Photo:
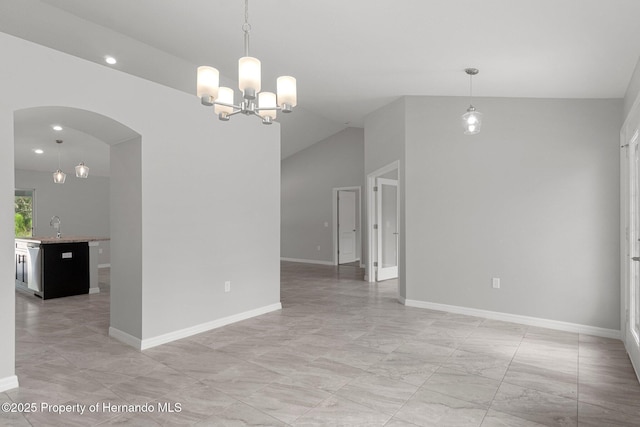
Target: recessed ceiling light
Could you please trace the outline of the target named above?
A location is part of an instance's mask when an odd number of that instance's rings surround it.
[[[114,57],[110,56],[105,56],[105,58],[104,59],[107,64],[112,65],[116,64],[117,62],[117,61]]]
[[[42,154],[45,152],[41,149],[34,149],[34,151],[33,149],[34,153],[38,154]]]
[[[61,131],[63,130],[62,126],[58,125],[52,125],[52,129],[55,131]]]

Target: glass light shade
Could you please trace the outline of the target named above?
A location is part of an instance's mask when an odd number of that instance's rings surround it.
[[[276,94],[271,92],[260,92],[258,96],[258,108],[260,108],[259,115],[264,118],[265,117],[269,117],[272,119],[276,118],[276,111],[277,106],[276,101]],[[264,108],[274,108],[269,110],[261,110]]]
[[[277,96],[278,106],[282,106],[286,104],[294,108],[297,104],[297,91],[296,78],[289,76],[282,76],[277,78]]]
[[[251,57],[243,57],[239,59],[239,89],[244,92],[248,89],[252,90],[256,93],[260,92],[261,88],[261,63],[257,58]]]
[[[234,104],[234,93],[233,89],[226,87],[220,87],[219,89],[217,102],[228,104]],[[215,104],[214,107],[214,111],[216,114],[225,113],[229,114],[233,113],[233,107]]]
[[[80,164],[75,167],[76,177],[81,178],[87,178],[89,173],[89,169],[82,161]]]
[[[464,134],[469,135],[473,135],[479,133],[481,129],[482,121],[482,113],[476,111],[474,107],[470,106],[466,113],[462,115],[462,125],[464,130]]]
[[[218,97],[219,85],[219,73],[217,69],[212,67],[206,66],[201,66],[197,68],[197,97],[209,96],[215,99]]]
[[[59,184],[64,184],[66,178],[66,174],[59,169],[55,172],[53,173],[53,177],[54,183]]]

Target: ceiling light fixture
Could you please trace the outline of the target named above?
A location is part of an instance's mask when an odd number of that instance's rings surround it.
[[[59,125],[55,124],[57,125],[52,125],[52,129],[55,131],[62,131],[63,129],[63,127]]]
[[[60,162],[60,146],[63,142],[64,141],[58,139],[56,142],[58,145],[58,169],[53,173],[53,177],[54,183],[59,184],[64,184],[66,178],[66,174],[65,173],[61,171]]]
[[[80,162],[80,164],[76,166],[75,167],[76,177],[81,178],[87,178],[89,173],[89,168],[83,163],[85,162]]]
[[[470,81],[470,105],[466,113],[462,115],[462,125],[464,130],[464,134],[469,135],[473,135],[479,133],[481,128],[482,122],[482,113],[478,112],[475,108],[472,103],[472,77],[478,74],[479,70],[475,68],[466,68],[464,71],[469,75]]]
[[[114,57],[110,56],[105,56],[104,59],[107,64],[111,65],[115,65],[117,62],[117,61]]]
[[[36,154],[42,154],[45,152],[41,149],[33,149],[33,152]]]
[[[220,120],[228,121],[230,117],[239,113],[247,115],[256,115],[262,118],[263,124],[271,124],[276,117],[277,110],[288,113],[297,105],[297,95],[296,78],[289,76],[282,76],[277,78],[277,95],[272,92],[261,92],[261,62],[256,58],[249,56],[249,43],[251,26],[248,21],[248,0],[245,0],[245,19],[242,29],[244,33],[244,56],[239,59],[239,88],[243,94],[243,101],[238,105],[234,104],[234,94],[233,89],[219,86],[219,71],[215,68],[208,66],[200,66],[197,70],[197,94],[203,105],[213,107]]]

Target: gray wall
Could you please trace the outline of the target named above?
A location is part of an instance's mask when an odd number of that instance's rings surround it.
[[[474,103],[484,115],[483,132],[474,136],[464,136],[458,121],[466,106],[464,98],[410,97],[406,99],[406,263],[407,299],[432,302],[516,314],[619,330],[619,133],[623,111],[623,100],[586,100],[477,98]],[[502,289],[491,289],[491,277],[502,278]]]
[[[282,160],[281,169],[281,257],[329,262],[333,261],[333,211],[332,189],[338,187],[359,186],[364,194],[364,131],[359,128],[348,128],[330,137],[317,143]]]
[[[57,231],[50,226],[50,218],[56,214],[61,220],[61,230],[64,235],[74,235],[106,237],[110,237],[109,195],[110,189],[109,178],[98,176],[90,176],[86,179],[77,179],[72,171],[68,171],[66,182],[62,185],[53,183],[52,174],[43,172],[16,169],[15,174],[15,187],[22,189],[35,189],[35,236],[54,236]],[[109,241],[101,242],[99,246],[103,251],[98,256],[98,264],[110,264],[109,251]]]
[[[368,115],[365,119],[365,176],[395,161],[399,161],[400,165],[399,183],[400,189],[400,221],[398,281],[400,296],[404,297],[406,293],[405,284],[406,267],[405,260],[405,238],[406,234],[405,219],[405,126],[405,99],[401,98]],[[368,234],[364,233],[365,243],[362,247],[368,248]],[[369,206],[366,191],[364,192],[365,206]],[[365,250],[365,258],[368,258],[368,252]],[[372,273],[367,271],[367,277]]]
[[[110,171],[111,181],[110,208],[112,223],[112,246],[113,252],[110,279],[111,285],[110,326],[135,337],[142,337],[142,229],[142,189],[141,184],[142,142],[140,137],[114,145],[110,148]]]
[[[632,75],[624,97],[624,118],[628,115],[637,97],[640,92],[640,59],[639,59]]]

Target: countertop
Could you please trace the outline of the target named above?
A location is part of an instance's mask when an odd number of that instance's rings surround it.
[[[85,236],[67,236],[63,235],[60,239],[53,236],[44,236],[40,237],[36,236],[28,238],[17,238],[14,240],[19,241],[30,242],[44,244],[74,243],[84,242],[103,241],[107,241],[111,239],[107,237]]]

